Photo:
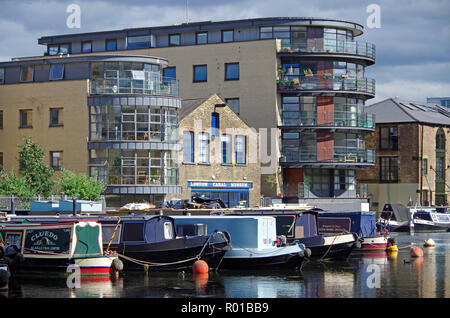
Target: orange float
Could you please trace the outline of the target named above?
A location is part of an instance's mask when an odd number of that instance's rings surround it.
[[[423,257],[423,252],[421,248],[417,247],[413,247],[412,249],[411,247],[410,253],[411,257]]]
[[[203,260],[198,260],[193,264],[192,269],[192,270],[194,274],[207,273],[209,272],[209,267],[207,263]]]

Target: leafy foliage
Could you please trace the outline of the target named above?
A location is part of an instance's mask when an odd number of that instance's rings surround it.
[[[57,186],[60,192],[62,192],[66,195],[77,198],[81,200],[98,200],[100,196],[106,189],[106,185],[97,181],[96,179],[88,177],[84,173],[76,174],[71,171],[66,169],[62,169],[62,173],[61,178],[57,181]]]
[[[24,178],[20,178],[12,171],[9,173],[2,171],[0,174],[0,195],[15,196],[28,199],[32,198],[36,195],[32,190],[27,182]]]

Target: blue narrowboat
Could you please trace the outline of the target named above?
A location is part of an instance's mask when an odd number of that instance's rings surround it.
[[[240,216],[208,215],[190,215],[188,216],[173,216],[177,228],[183,228],[187,226],[200,225],[204,225],[208,233],[213,233],[216,231],[225,231],[230,234],[232,247],[231,251],[227,252],[222,262],[222,268],[237,269],[264,268],[300,268],[305,257],[306,249],[303,244],[292,243],[281,246],[277,244],[276,223],[275,218],[268,216]]]

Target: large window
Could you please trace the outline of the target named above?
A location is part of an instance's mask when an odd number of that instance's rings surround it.
[[[3,84],[4,84],[5,80],[4,70],[5,70],[4,68],[0,68],[0,85]]]
[[[210,144],[209,138],[209,134],[205,132],[202,132],[198,134],[199,142],[198,150],[199,150],[198,162],[201,163],[209,163],[209,142]]]
[[[190,131],[184,131],[183,134],[183,162],[188,163],[193,163],[194,161],[194,132]]]
[[[232,162],[232,158],[231,153],[232,155],[231,148],[231,135],[225,134],[224,133],[221,137],[222,149],[222,164],[231,164]]]
[[[19,128],[32,128],[32,110],[28,109],[26,110],[20,110],[19,113],[19,124],[20,124]]]
[[[240,113],[240,99],[238,98],[229,98],[225,99],[226,102],[235,113],[239,115]]]
[[[169,46],[179,46],[181,43],[181,35],[179,34],[170,34],[169,37]]]
[[[64,77],[64,64],[54,64],[50,66],[50,69],[49,80],[62,80]]]
[[[197,32],[196,35],[196,43],[197,45],[202,44],[207,44],[208,42],[208,33],[206,32]]]
[[[379,163],[380,181],[383,182],[397,182],[398,180],[398,158],[396,157],[379,157]]]
[[[67,54],[71,53],[71,45],[67,43],[65,44],[56,44],[48,45],[47,50],[47,54],[50,55]]]
[[[142,36],[129,36],[127,39],[127,48],[130,49],[150,48],[151,46],[151,36],[149,35],[144,35]]]
[[[281,45],[282,49],[288,49],[293,52],[299,51],[302,52],[307,50],[307,27],[301,26],[276,26],[272,27],[260,27],[260,39],[267,39],[276,38],[281,40]]]
[[[193,68],[193,82],[206,82],[207,80],[207,65],[194,65]]]
[[[117,49],[117,40],[115,39],[109,39],[111,40],[106,40],[105,45],[105,50],[108,51],[116,51]]]
[[[246,136],[241,135],[237,135],[235,138],[235,142],[236,142],[235,146],[236,158],[236,164],[239,165],[245,165],[246,163]]]
[[[398,128],[396,127],[380,127],[380,139],[379,144],[380,146],[380,150],[398,150]]]
[[[52,127],[64,126],[63,125],[63,118],[62,116],[63,108],[50,108],[50,122],[49,126]]]
[[[61,151],[51,151],[50,154],[50,167],[54,169],[55,170],[59,170],[62,168],[63,164],[63,152]]]
[[[239,80],[239,63],[226,63],[225,66],[225,80]]]
[[[30,66],[21,66],[21,79],[20,77],[21,82],[29,82],[33,81],[33,74],[34,68],[31,64]]]
[[[221,34],[222,36],[222,42],[233,42],[234,40],[234,30],[223,30]]]
[[[92,41],[86,41],[82,42],[82,53],[91,53],[92,51]]]
[[[163,79],[164,83],[166,83],[171,82],[176,80],[176,67],[167,67],[163,69]]]

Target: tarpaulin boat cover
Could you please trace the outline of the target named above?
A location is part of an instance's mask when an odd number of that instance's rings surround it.
[[[329,211],[324,212],[319,212],[318,222],[319,226],[319,234],[335,234],[347,232],[351,232],[356,233],[360,237],[372,237],[376,236],[376,212],[356,211],[341,211],[337,212]]]
[[[389,211],[393,212],[391,219],[400,222],[405,221],[409,221],[410,217],[410,213],[409,209],[405,206],[401,204],[385,204],[384,209],[383,207],[383,212],[387,211]],[[386,214],[384,216],[382,212],[382,218],[386,218]]]

